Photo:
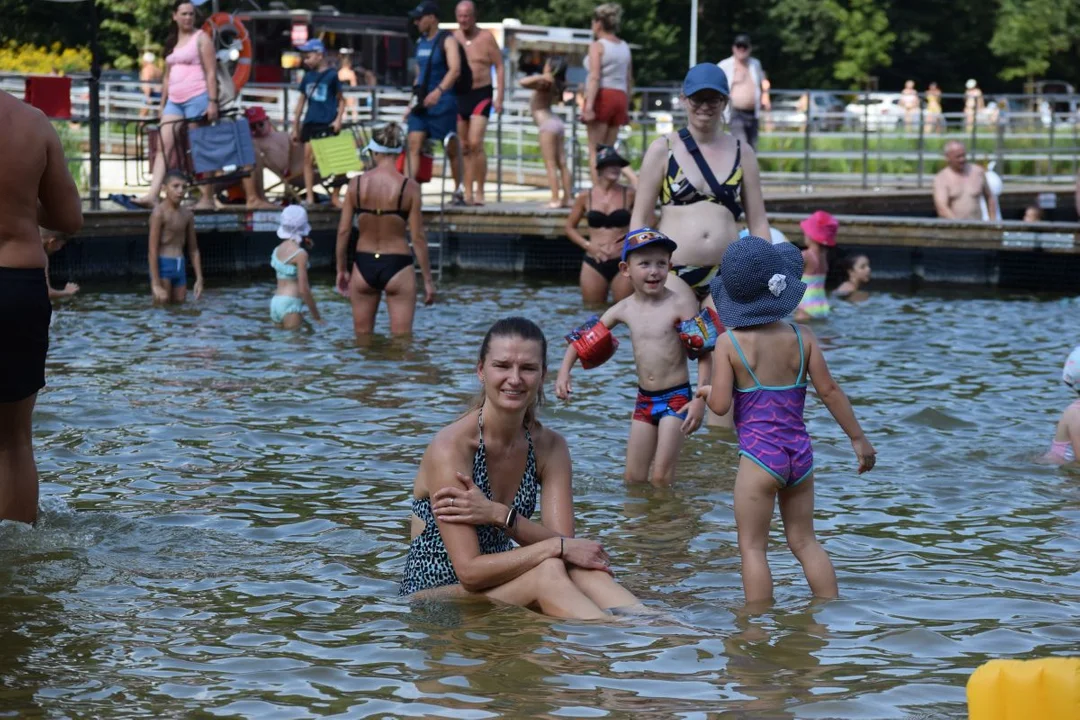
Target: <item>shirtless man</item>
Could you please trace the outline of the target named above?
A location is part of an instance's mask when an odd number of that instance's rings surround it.
[[[288,134],[274,128],[265,110],[260,106],[253,106],[244,110],[251,130],[256,159],[256,166],[251,176],[242,180],[248,208],[279,208],[265,199],[264,170],[268,169],[285,181],[302,186],[303,180],[304,151],[302,145],[292,141]]]
[[[151,215],[148,260],[154,303],[159,304],[184,302],[187,294],[184,251],[186,245],[196,277],[194,288],[195,299],[200,298],[203,287],[203,277],[199,250],[197,245],[192,211],[181,204],[186,188],[186,180],[180,172],[174,170],[166,173],[165,182],[165,201],[157,205]]]
[[[0,314],[5,342],[0,347],[0,518],[30,523],[37,519],[38,477],[32,449],[32,413],[38,392],[45,384],[45,366],[51,310],[45,276],[46,256],[38,226],[64,233],[77,233],[83,222],[79,192],[68,170],[60,140],[44,114],[7,93],[0,90],[0,155],[4,163],[4,172],[0,174]]]
[[[771,105],[765,85],[767,81],[764,71],[759,60],[751,56],[752,49],[750,36],[744,32],[735,36],[732,48],[732,55],[718,64],[727,77],[730,90],[730,105],[728,109],[728,115],[731,134],[756,150],[758,135],[758,115],[761,108],[769,110]]]
[[[457,131],[462,143],[464,158],[464,192],[466,205],[483,205],[485,200],[484,189],[487,171],[487,162],[484,144],[484,136],[492,108],[497,115],[502,113],[505,82],[502,52],[491,32],[476,27],[475,4],[470,0],[464,0],[456,6],[455,13],[459,28],[454,34],[457,41],[464,47],[473,78],[473,90],[467,94],[458,97],[458,110]],[[493,90],[491,83],[491,67],[496,70],[497,95]]]
[[[982,212],[979,201],[980,197],[984,198],[989,212],[989,217],[996,217],[997,201],[986,182],[984,169],[977,165],[969,164],[966,157],[966,149],[963,143],[954,140],[946,143],[944,150],[947,166],[935,175],[933,186],[933,196],[937,215],[942,218],[975,221],[982,220]]]

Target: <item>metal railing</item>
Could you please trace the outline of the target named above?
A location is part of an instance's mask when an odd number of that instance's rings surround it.
[[[757,155],[764,184],[811,189],[816,186],[927,188],[932,175],[943,165],[942,147],[947,139],[966,142],[969,159],[979,162],[995,161],[997,173],[1007,182],[1072,183],[1080,167],[1080,95],[997,95],[986,98],[986,106],[965,108],[963,94],[944,94],[937,100],[941,113],[921,94],[911,108],[904,108],[899,93],[803,90],[771,92],[771,109],[760,112],[760,136]],[[101,140],[99,148],[87,147],[88,90],[85,82],[75,82],[72,91],[73,123],[68,129],[69,144],[81,149],[73,163],[123,163],[125,182],[131,178],[131,164],[145,161],[132,127],[156,121],[157,107],[150,104],[139,82],[101,83]],[[496,198],[502,202],[510,193],[510,186],[545,186],[537,129],[531,118],[526,90],[508,90],[504,111],[490,122],[485,144],[495,160]],[[619,143],[635,166],[652,138],[680,127],[686,120],[674,88],[639,88],[635,90],[630,124],[620,129]],[[392,87],[346,88],[351,102],[345,120],[367,125],[402,120],[412,90]],[[262,105],[279,127],[288,131],[297,90],[287,85],[247,84],[237,100],[242,106]],[[552,107],[568,128],[566,139],[571,174],[579,188],[588,182],[585,128],[572,104]],[[24,77],[0,74],[0,89],[21,94]]]

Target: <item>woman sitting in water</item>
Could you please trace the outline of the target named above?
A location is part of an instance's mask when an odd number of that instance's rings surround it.
[[[846,280],[838,286],[834,292],[835,297],[855,302],[865,301],[870,295],[861,288],[871,280],[871,267],[868,257],[864,254],[852,254],[841,259],[839,266]]]
[[[551,195],[548,208],[569,207],[572,181],[565,160],[565,126],[563,121],[550,110],[554,99],[561,99],[566,77],[567,64],[564,58],[550,57],[546,60],[542,74],[527,77],[521,80],[522,87],[533,91],[530,101],[530,110],[539,132],[539,143],[547,174]],[[560,198],[560,186],[563,191]]]
[[[272,321],[287,329],[294,329],[303,325],[302,310],[306,303],[314,320],[322,322],[311,291],[308,276],[308,251],[312,246],[312,240],[308,235],[311,231],[306,210],[300,205],[291,205],[282,212],[277,235],[284,240],[272,251],[270,263],[277,276],[277,288],[270,304],[270,313]]]
[[[1042,458],[1044,462],[1059,464],[1073,463],[1080,455],[1080,397],[1065,409],[1057,425],[1056,432],[1049,451]],[[1080,396],[1080,345],[1070,353],[1063,370],[1062,380],[1071,390]]]
[[[616,608],[643,609],[636,597],[613,581],[606,551],[595,541],[575,538],[570,454],[564,437],[538,423],[537,416],[547,369],[547,342],[540,328],[526,318],[510,317],[494,323],[481,344],[477,369],[482,391],[467,414],[438,432],[422,458],[413,488],[412,540],[399,593],[421,597],[481,597],[534,609],[551,616],[585,619],[603,618]],[[532,520],[539,495],[542,523]]]
[[[598,185],[580,193],[577,197],[565,224],[565,232],[568,238],[585,251],[580,273],[580,285],[583,301],[588,304],[601,304],[607,301],[609,286],[617,302],[631,294],[633,290],[629,278],[620,273],[622,242],[629,229],[631,208],[634,202],[635,191],[619,182],[622,170],[629,164],[613,147],[601,146],[597,153]],[[586,220],[591,233],[587,241],[576,228],[583,216]]]
[[[390,320],[390,333],[395,334],[411,334],[416,304],[416,280],[413,268],[413,252],[420,267],[425,287],[425,305],[431,305],[435,301],[436,288],[432,276],[422,217],[420,185],[396,171],[395,159],[404,149],[404,133],[399,125],[391,123],[374,132],[365,150],[371,152],[375,163],[375,168],[350,181],[341,211],[336,244],[337,288],[351,299],[354,330],[357,337],[372,333],[381,296],[385,294]],[[347,269],[347,247],[355,214],[359,231],[354,262],[351,272]],[[411,230],[412,252],[405,232]]]
[[[725,250],[738,236],[744,206],[746,214],[746,224],[754,236],[770,237],[755,152],[724,131],[723,114],[729,99],[728,81],[723,71],[713,63],[702,63],[691,69],[684,79],[681,98],[688,117],[688,127],[676,133],[659,138],[650,145],[643,159],[631,223],[632,227],[652,226],[679,242],[671,261],[673,265],[667,286],[676,292],[687,293],[692,290],[703,305],[709,302],[709,282],[716,276]],[[655,226],[655,206],[658,198],[663,207],[659,225]]]

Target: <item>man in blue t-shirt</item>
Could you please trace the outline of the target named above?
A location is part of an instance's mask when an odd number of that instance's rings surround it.
[[[326,57],[325,48],[321,40],[312,39],[297,47],[303,58],[303,64],[307,69],[300,84],[300,97],[296,107],[292,135],[293,141],[304,144],[304,177],[307,205],[314,205],[314,157],[309,140],[340,133],[345,106],[342,88],[336,68],[331,67]]]
[[[438,6],[433,0],[425,0],[408,14],[418,28],[420,36],[416,43],[416,61],[417,79],[414,89],[415,96],[407,113],[409,176],[415,179],[419,170],[420,154],[424,141],[428,138],[441,142],[457,128],[457,98],[453,88],[461,72],[458,44],[452,33],[439,31]],[[447,146],[455,189],[459,186],[457,158],[458,144],[455,140]],[[455,199],[460,198],[460,191],[455,191]]]

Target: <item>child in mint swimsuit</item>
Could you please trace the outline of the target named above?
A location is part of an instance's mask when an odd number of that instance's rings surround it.
[[[287,329],[295,329],[303,324],[302,312],[306,303],[314,320],[322,322],[311,291],[308,276],[308,251],[312,246],[312,240],[308,236],[311,230],[306,211],[300,205],[290,205],[282,213],[277,234],[283,241],[271,253],[270,263],[277,276],[277,288],[270,304],[270,314],[273,322]]]
[[[790,323],[785,319],[798,306],[806,287],[802,281],[803,263],[799,249],[788,243],[773,244],[753,235],[733,242],[723,256],[720,275],[712,281],[710,288],[720,319],[729,330],[718,339],[713,356],[712,386],[698,389],[712,411],[723,416],[734,404],[734,422],[738,434],[741,459],[735,483],[734,504],[746,602],[770,600],[774,592],[766,554],[770,524],[777,495],[789,546],[802,565],[814,596],[834,597],[839,593],[831,561],[816,539],[813,524],[814,491],[814,457],[803,414],[808,382],[812,382],[823,402],[850,438],[862,473],[873,468],[876,452],[865,436],[845,395],[831,376],[816,337],[809,328]]]

